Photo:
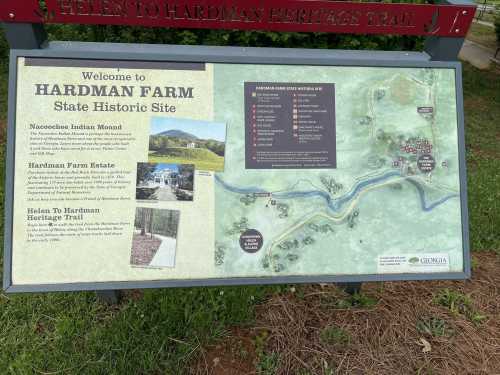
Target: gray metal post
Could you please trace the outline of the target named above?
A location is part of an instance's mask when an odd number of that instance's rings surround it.
[[[432,61],[458,61],[458,55],[461,49],[464,42],[465,38],[436,37],[432,36],[426,38],[424,48],[425,52],[430,55]]]
[[[17,23],[4,23],[3,26],[5,31],[5,35],[11,49],[38,49],[42,48],[47,39],[47,35],[43,24]]]
[[[337,287],[341,289],[346,293],[352,296],[353,295],[358,294],[361,292],[362,284],[361,282],[353,282],[351,283],[339,283],[338,282]]]
[[[442,37],[430,36],[425,38],[424,50],[431,58],[432,61],[457,61],[459,53],[465,40],[463,37]],[[469,0],[442,0],[441,3],[453,5],[463,5],[465,4],[470,5],[474,3]]]
[[[117,304],[120,300],[121,294],[119,290],[100,290],[95,292],[99,301],[109,304]]]

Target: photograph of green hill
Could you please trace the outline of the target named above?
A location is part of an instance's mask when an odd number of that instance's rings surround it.
[[[222,123],[184,119],[154,117],[151,122],[150,136],[149,141],[149,154],[148,161],[152,163],[194,164],[196,169],[200,170],[217,171],[224,171],[224,161],[226,130],[226,124]]]

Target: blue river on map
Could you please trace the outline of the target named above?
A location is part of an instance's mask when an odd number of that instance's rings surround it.
[[[349,202],[363,190],[370,186],[384,181],[396,176],[401,176],[401,173],[397,171],[392,171],[385,174],[362,181],[356,184],[352,190],[345,195],[333,200],[330,195],[324,191],[320,190],[295,191],[281,192],[270,192],[257,187],[246,187],[244,188],[231,185],[227,183],[217,174],[215,176],[216,182],[223,186],[223,188],[234,193],[245,194],[261,193],[272,194],[272,197],[278,199],[288,199],[318,197],[323,198],[329,209],[335,213],[339,212],[345,204]],[[433,209],[451,199],[460,196],[457,194],[449,194],[431,203],[427,202],[424,189],[419,182],[407,177],[405,180],[414,186],[417,190],[419,197],[422,210],[426,212],[432,211]]]

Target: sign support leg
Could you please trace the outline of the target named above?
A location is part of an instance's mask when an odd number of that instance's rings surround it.
[[[3,25],[5,32],[5,36],[11,49],[40,49],[46,41],[47,35],[43,24],[19,23],[4,23]]]
[[[455,37],[449,37],[429,36],[425,38],[424,51],[430,56],[432,61],[458,61],[458,56],[463,44],[465,40],[465,36]],[[462,4],[461,0],[439,0],[438,3],[453,5],[460,5]],[[461,14],[465,16],[467,12],[471,12],[475,10],[464,10]],[[458,27],[457,31],[461,31]]]
[[[352,296],[353,295],[358,294],[361,292],[362,284],[361,282],[353,282],[349,283],[339,283],[337,284],[338,288],[342,289],[344,292]]]
[[[458,55],[461,49],[465,39],[460,37],[455,38],[447,37],[438,37],[432,36],[426,38],[424,46],[424,51],[430,56],[432,61],[458,61]]]
[[[96,291],[97,298],[100,302],[112,305],[115,304],[119,303],[121,295],[120,291],[118,290],[98,290],[100,291]]]

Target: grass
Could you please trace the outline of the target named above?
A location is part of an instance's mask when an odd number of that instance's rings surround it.
[[[472,322],[478,324],[487,318],[487,317],[476,310],[473,305],[472,301],[470,297],[459,292],[448,288],[440,291],[434,298],[433,302],[438,305],[440,305],[448,309],[451,313],[456,315],[461,314],[463,315]]]
[[[487,13],[485,12],[479,20],[482,21],[493,23],[494,23],[497,16],[495,13]]]
[[[200,148],[196,149],[190,149],[178,147],[179,148],[171,148],[167,150],[165,154],[159,154],[156,152],[149,152],[148,161],[154,163],[190,164],[194,164],[197,170],[220,171],[224,171],[224,158],[216,154],[209,150]]]
[[[500,150],[499,146],[500,138],[500,70],[481,71],[465,63],[463,76],[464,90],[464,100],[466,131],[467,166],[468,178],[468,198],[469,206],[471,247],[473,251],[491,250],[500,251],[500,197]]]
[[[351,342],[351,338],[348,332],[340,327],[334,326],[328,326],[321,331],[320,336],[320,340],[323,344],[327,345],[336,346],[342,346],[342,347],[346,346]]]
[[[255,317],[255,305],[269,294],[282,289],[278,287],[248,287],[239,287],[148,290],[127,294],[118,306],[104,306],[97,301],[94,293],[72,293],[21,295],[0,295],[0,374],[30,374],[34,373],[87,374],[183,374],[196,356],[200,348],[225,335],[225,328],[232,325],[251,325]],[[464,79],[471,243],[473,251],[500,250],[500,151],[498,146],[500,139],[500,73],[495,71],[483,72],[465,64]],[[482,320],[482,315],[460,296],[444,292],[435,298],[438,307],[460,314],[467,314],[472,321]],[[262,349],[259,366],[262,371],[272,373],[281,361],[277,354]],[[439,320],[422,322],[419,329],[432,335],[440,335],[444,328]],[[373,306],[377,300],[357,297],[343,301],[348,312],[355,306]],[[0,80],[0,116],[5,119],[6,76],[5,71]],[[3,186],[4,166],[0,164],[0,185]],[[3,212],[3,190],[0,189],[1,207]],[[323,333],[327,340],[337,334]],[[0,157],[5,151],[0,147]],[[208,166],[197,165],[202,170]]]
[[[253,317],[253,306],[264,294],[265,288],[246,287],[242,288],[214,288],[170,289],[146,291],[141,298],[128,297],[117,307],[108,307],[97,303],[94,293],[55,294],[12,296],[0,296],[0,374],[24,374],[57,372],[68,373],[104,374],[132,374],[157,373],[182,374],[200,346],[222,335],[225,326],[251,322]]]
[[[279,366],[279,354],[275,352],[270,353],[263,353],[259,358],[257,365],[257,374],[262,375],[274,375],[277,373]]]
[[[482,45],[491,49],[496,49],[498,44],[496,37],[494,28],[476,23],[472,22],[471,26],[467,35],[467,39],[468,39],[474,42]]]

